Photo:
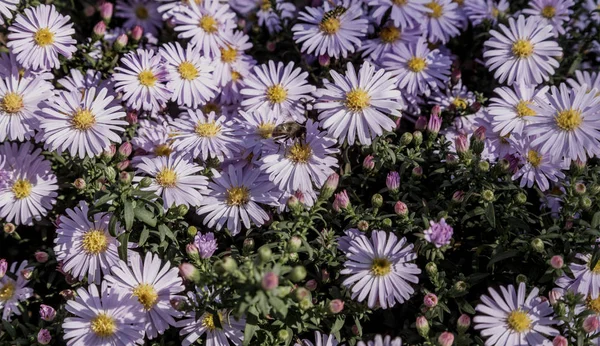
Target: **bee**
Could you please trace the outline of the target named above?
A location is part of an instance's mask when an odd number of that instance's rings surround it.
[[[280,141],[284,141],[290,139],[298,139],[302,142],[306,136],[306,127],[302,124],[292,121],[289,122],[286,122],[276,126],[272,133],[273,138]]]
[[[343,6],[336,6],[335,8],[325,13],[322,19],[322,21],[325,21],[331,18],[336,18],[340,16],[348,10]]]

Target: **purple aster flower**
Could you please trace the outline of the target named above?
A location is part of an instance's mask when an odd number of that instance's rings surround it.
[[[450,241],[453,235],[453,229],[450,225],[446,224],[445,219],[443,218],[438,222],[430,221],[430,228],[424,231],[425,239],[429,242],[433,244],[438,248],[450,244]]]
[[[392,192],[397,192],[400,186],[400,176],[398,172],[394,171],[392,171],[387,175],[386,180],[386,185],[388,189]]]
[[[218,244],[213,232],[209,232],[204,235],[202,233],[198,232],[194,238],[193,244],[198,248],[200,256],[202,259],[210,258],[218,248]]]

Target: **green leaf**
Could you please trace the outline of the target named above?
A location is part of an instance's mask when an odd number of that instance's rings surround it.
[[[16,336],[16,332],[14,328],[8,321],[4,320],[2,320],[2,324],[7,333],[14,339]]]
[[[96,200],[95,205],[98,206],[105,204],[109,201],[115,199],[117,196],[114,194],[105,194],[105,195]]]
[[[269,298],[269,302],[271,305],[275,310],[277,312],[282,315],[282,317],[286,318],[288,311],[288,307],[286,303],[281,299],[277,297],[273,296]]]
[[[594,228],[598,228],[599,225],[600,227],[600,210],[593,215],[593,217],[591,223],[591,227]]]
[[[492,265],[503,260],[505,260],[509,258],[517,256],[520,252],[517,250],[508,250],[508,251],[497,254],[492,257],[487,266],[488,269],[490,269]]]
[[[109,233],[114,237],[116,237],[116,225],[118,220],[115,214],[112,214],[110,219],[108,229],[109,227]]]
[[[126,201],[124,205],[124,213],[125,227],[128,231],[132,229],[134,218],[134,210],[133,205],[131,201]]]
[[[485,216],[491,227],[496,227],[496,223],[494,205],[491,203],[489,203],[486,207],[485,212]]]
[[[152,227],[156,227],[157,221],[156,217],[154,217],[153,213],[142,207],[139,207],[134,209],[134,213],[136,218],[139,220]]]
[[[140,237],[138,243],[139,246],[143,246],[148,238],[149,236],[149,230],[146,228],[144,228],[140,235]]]
[[[125,232],[119,236],[118,239],[120,241],[120,245],[118,250],[119,252],[119,256],[123,261],[127,262],[127,255],[128,247],[129,233]]]
[[[175,242],[177,242],[177,240],[175,236],[169,227],[164,224],[162,224],[158,226],[159,231],[161,235],[163,234]]]
[[[259,329],[258,322],[258,316],[257,318],[258,313],[254,307],[250,307],[246,316],[246,327],[245,325],[243,344],[244,346],[249,345],[251,340]]]
[[[338,332],[343,326],[345,322],[345,316],[338,316],[338,317],[335,322],[332,326],[331,328],[331,332],[332,334]]]

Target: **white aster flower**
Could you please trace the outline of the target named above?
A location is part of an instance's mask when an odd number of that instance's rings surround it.
[[[190,346],[197,340],[204,335],[206,335],[205,345],[218,346],[228,346],[232,344],[237,346],[242,345],[245,326],[247,321],[242,316],[238,319],[232,316],[229,311],[221,310],[214,314],[210,312],[206,312],[196,319],[196,312],[191,312],[189,317],[178,322],[178,327],[181,327],[180,335],[186,335],[181,346]],[[219,319],[220,328],[214,321],[215,317]]]
[[[436,42],[447,43],[451,38],[461,34],[458,28],[462,25],[461,22],[462,18],[458,9],[458,4],[450,0],[433,0],[424,5],[432,11],[426,13],[424,20],[423,27],[427,34],[428,40],[434,43]]]
[[[4,17],[11,19],[13,18],[13,14],[12,12],[16,10],[20,0],[0,0],[0,25],[4,25]]]
[[[130,29],[136,26],[140,26],[143,29],[144,33],[149,33],[155,36],[158,34],[159,30],[162,26],[162,20],[158,10],[159,3],[154,0],[118,0],[116,4],[115,18],[124,18],[125,20],[123,27],[127,29]]]
[[[375,64],[380,62],[380,59],[387,53],[392,51],[394,47],[405,45],[416,42],[422,34],[420,27],[414,28],[404,28],[395,26],[393,22],[389,22],[380,28],[376,38],[367,40],[363,44],[361,48],[363,52],[363,57],[365,57]]]
[[[569,9],[576,3],[572,0],[533,0],[528,2],[529,8],[524,9],[522,13],[539,18],[543,24],[552,26],[555,37],[556,36],[565,34],[564,24],[569,22],[569,18],[573,11]]]
[[[378,22],[380,22],[390,8],[390,17],[396,26],[404,28],[420,27],[426,13],[432,12],[433,11],[424,5],[430,2],[429,0],[370,0],[367,5],[375,7],[373,15]]]
[[[2,311],[2,319],[5,320],[10,321],[13,314],[17,315],[21,315],[21,311],[19,307],[20,302],[24,301],[32,297],[34,292],[32,288],[26,287],[29,281],[22,274],[23,270],[28,269],[34,269],[32,268],[27,268],[28,262],[24,260],[17,268],[17,262],[12,263],[8,271],[17,277],[16,281],[8,275],[4,275],[0,280],[0,311]]]
[[[523,134],[525,128],[531,123],[531,119],[537,115],[537,113],[532,106],[536,104],[536,97],[545,101],[548,87],[544,86],[540,88],[518,84],[515,84],[511,87],[504,87],[496,88],[494,91],[497,96],[490,99],[490,104],[488,108],[489,113],[492,117],[491,122],[494,132],[499,132],[501,136],[506,136],[512,133],[518,135]]]

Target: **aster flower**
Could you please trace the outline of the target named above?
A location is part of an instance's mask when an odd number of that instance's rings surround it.
[[[488,109],[489,113],[492,117],[491,122],[494,132],[499,132],[501,136],[506,136],[512,133],[518,135],[523,134],[524,130],[537,113],[532,106],[536,104],[536,98],[546,101],[547,85],[537,89],[535,86],[528,86],[520,84],[516,84],[511,87],[501,87],[494,90],[495,94],[499,97],[491,97]]]
[[[361,39],[367,34],[368,23],[367,19],[362,18],[362,10],[359,4],[354,3],[350,4],[345,3],[336,7],[324,0],[322,7],[306,7],[305,10],[299,13],[299,22],[292,27],[294,41],[300,45],[303,53],[318,55],[327,55],[334,58],[347,57],[348,53],[353,53],[361,44]]]
[[[247,229],[251,227],[251,223],[259,227],[270,218],[268,214],[261,208],[259,204],[273,205],[277,203],[275,186],[263,176],[261,171],[257,169],[249,169],[239,165],[229,165],[223,172],[213,171],[212,181],[209,185],[209,192],[207,197],[201,201],[201,206],[197,210],[198,215],[205,215],[203,223],[209,227],[214,227],[219,230],[226,226],[232,235],[236,235],[242,230],[242,226]]]
[[[145,157],[152,158],[163,156],[167,157],[173,153],[172,143],[173,141],[169,134],[170,134],[169,126],[164,123],[160,124],[156,122],[145,119],[141,119],[135,136],[131,142],[134,148],[142,150]],[[133,160],[137,161],[141,160],[142,155],[136,155]]]
[[[220,49],[220,56],[213,61],[214,69],[214,78],[217,82],[218,85],[223,86],[230,82],[235,74],[246,76],[250,74],[250,70],[255,64],[254,59],[250,56],[244,53],[244,52],[252,47],[252,43],[248,41],[250,37],[241,31],[235,31],[226,36],[226,45]]]
[[[32,225],[34,220],[38,220],[47,215],[48,211],[52,209],[56,201],[58,186],[56,177],[51,168],[51,163],[43,158],[41,154],[41,149],[34,149],[32,144],[28,142],[20,144],[6,142],[0,146],[0,218],[7,222],[12,222],[18,225]]]
[[[382,63],[384,68],[389,71],[398,78],[398,86],[411,94],[429,94],[431,89],[435,90],[444,86],[449,79],[450,69],[452,62],[448,57],[440,53],[437,49],[432,51],[428,47],[425,38],[421,37],[417,42],[408,45],[395,47],[391,52],[386,54]]]
[[[97,213],[91,216],[93,221],[88,220],[89,209],[86,202],[81,201],[75,209],[66,209],[66,215],[60,217],[60,223],[56,231],[55,245],[54,250],[58,260],[62,262],[62,269],[82,281],[86,274],[88,282],[100,283],[101,276],[110,273],[110,269],[119,263],[118,249],[120,242],[109,233],[108,227],[111,214],[107,213]],[[117,225],[117,236],[123,230]]]
[[[153,191],[163,199],[163,203],[165,210],[178,205],[195,206],[199,204],[203,198],[202,195],[206,189],[208,182],[206,177],[196,174],[204,168],[191,161],[188,156],[176,155],[151,158],[142,157],[140,163],[136,165],[138,169],[137,174],[141,174],[149,176],[153,178],[152,184],[142,190]],[[133,180],[137,181],[141,180],[143,176],[138,176]]]
[[[493,37],[484,43],[485,49],[484,54],[485,64],[491,71],[495,71],[494,77],[501,83],[505,82],[510,85],[514,83],[529,84],[538,84],[548,80],[549,76],[554,74],[554,69],[560,65],[555,58],[562,55],[562,50],[556,41],[551,40],[553,35],[551,26],[545,24],[535,17],[526,18],[520,14],[517,20],[509,17],[509,26],[500,23],[500,32],[493,30],[489,31]]]
[[[232,157],[234,153],[238,153],[241,145],[241,139],[234,135],[237,127],[232,121],[228,121],[225,116],[217,116],[214,111],[206,114],[199,110],[195,111],[190,109],[173,123],[174,131],[173,142],[173,147],[178,150],[190,152],[194,158],[200,158],[205,161],[210,157],[217,158],[222,161],[226,157]]]
[[[171,91],[167,88],[166,83],[169,75],[165,66],[161,62],[161,56],[150,50],[139,49],[128,53],[121,59],[121,66],[115,68],[115,72],[113,76],[115,83],[116,92],[123,92],[123,99],[129,107],[139,110],[156,111],[166,105],[166,101],[171,97]]]
[[[600,13],[597,12],[597,9],[600,8],[600,0],[586,0],[582,5],[583,8],[588,11],[591,18],[593,20],[597,23],[600,22]]]
[[[313,99],[310,95],[316,88],[308,83],[306,79],[309,73],[303,72],[299,67],[294,69],[294,62],[289,62],[286,66],[281,61],[276,65],[271,59],[267,65],[265,64],[254,67],[253,72],[245,81],[246,87],[239,92],[245,97],[241,104],[247,111],[254,111],[264,107],[281,114],[289,114],[295,119],[300,120],[304,118],[305,107],[304,104]]]
[[[572,278],[564,274],[556,280],[556,285],[563,289],[582,294],[586,297],[589,297],[595,299],[600,297],[600,263],[597,263],[592,269],[591,264],[592,255],[587,254],[577,254],[576,258],[580,261],[569,264],[569,268],[571,271],[574,278]]]
[[[352,298],[362,302],[368,297],[368,308],[379,306],[384,309],[391,308],[397,303],[402,303],[410,298],[414,291],[409,283],[418,283],[418,275],[421,271],[416,264],[409,263],[418,256],[412,251],[413,244],[406,245],[406,238],[398,239],[395,234],[382,231],[374,230],[371,235],[371,240],[364,233],[351,240],[346,254],[347,260],[344,264],[344,268],[340,273],[348,276],[341,285],[352,289]]]
[[[120,111],[122,107],[113,103],[114,96],[107,96],[107,89],[102,89],[98,92],[92,87],[83,93],[77,92],[61,92],[47,103],[40,113],[39,124],[42,139],[47,147],[58,152],[68,151],[72,156],[85,157],[93,157],[100,154],[113,142],[120,143],[121,139],[117,132],[123,132],[127,122],[121,119],[125,117],[125,113]]]
[[[513,180],[521,179],[520,186],[532,187],[534,183],[539,187],[541,191],[547,191],[550,187],[549,181],[557,182],[566,176],[561,171],[564,165],[560,157],[553,157],[547,153],[541,153],[538,147],[532,145],[533,138],[522,137],[513,138],[513,142],[516,149],[520,154],[522,165],[512,177]]]
[[[448,86],[443,90],[436,90],[430,97],[429,105],[439,105],[441,110],[445,110],[451,107],[458,110],[465,110],[476,101],[475,95],[471,92],[463,85],[461,79],[457,83],[452,86]]]
[[[171,303],[171,299],[183,298],[177,295],[185,290],[177,267],[172,267],[169,261],[163,264],[159,256],[147,251],[144,261],[140,256],[131,256],[130,267],[122,261],[111,269],[112,274],[105,277],[108,283],[131,294],[131,298],[140,303],[144,311],[146,324],[144,329],[148,338],[152,340],[171,326],[175,326],[176,322],[174,318],[183,316],[180,312],[174,309]]]
[[[600,75],[596,72],[592,72],[576,70],[575,73],[576,79],[568,78],[567,83],[573,88],[580,88],[585,85],[588,92],[592,89],[597,89],[600,93]],[[596,94],[596,96],[600,96],[600,94]]]
[[[600,98],[594,96],[598,92],[595,88],[589,93],[586,86],[579,88],[568,88],[564,83],[558,88],[553,86],[547,95],[548,101],[536,98],[536,105],[532,108],[539,114],[531,120],[533,126],[528,127],[527,131],[528,135],[539,135],[532,143],[533,146],[540,145],[540,153],[549,153],[552,157],[560,158],[565,157],[568,161],[578,159],[582,161],[586,161],[587,156],[593,156],[600,152],[598,144],[600,137],[600,120],[597,115],[600,110]]]
[[[161,47],[160,54],[166,63],[166,67],[169,74],[169,81],[167,85],[167,89],[173,91],[172,100],[177,102],[177,105],[195,108],[213,98],[218,90],[212,74],[214,67],[209,59],[201,56],[198,46],[188,45],[185,51],[178,42],[173,43],[169,43]]]
[[[217,249],[218,245],[217,241],[214,236],[214,233],[210,232],[203,234],[198,231],[194,238],[193,244],[197,247],[199,252],[200,258],[206,259],[211,257]]]
[[[220,310],[215,313],[206,312],[196,319],[196,313],[192,311],[188,317],[178,322],[178,327],[181,327],[180,335],[187,335],[182,342],[182,346],[190,346],[203,335],[206,335],[206,345],[225,346],[232,344],[237,346],[242,345],[244,332],[246,321],[244,317],[236,318],[232,316],[227,310]],[[214,321],[215,317],[219,319],[221,328]]]
[[[367,341],[366,343],[363,341],[359,341],[357,345],[358,346],[402,346],[402,341],[400,337],[397,337],[393,339],[388,335],[384,337],[380,335],[376,335],[374,340],[372,341]]]
[[[334,336],[330,334],[322,334],[318,331],[315,331],[315,343],[314,343],[307,339],[302,339],[302,344],[298,343],[295,343],[294,346],[337,346],[338,342]]]
[[[84,75],[80,70],[76,69],[71,69],[69,73],[66,77],[62,78],[57,81],[63,88],[71,92],[82,92],[93,87],[100,89],[105,88],[109,90],[109,94],[112,94],[112,86],[110,82],[106,80],[102,80],[102,73],[98,71],[92,69],[88,69]]]
[[[0,25],[4,25],[4,17],[8,18],[9,19],[13,18],[13,16],[12,12],[16,10],[19,3],[19,0],[0,0]]]
[[[460,34],[459,28],[461,25],[461,19],[457,3],[450,0],[433,0],[424,6],[432,10],[427,12],[424,18],[423,27],[426,30],[429,41],[447,43],[449,39]]]
[[[140,305],[135,303],[126,292],[113,287],[108,289],[104,284],[99,292],[97,285],[89,285],[87,290],[83,287],[78,289],[74,300],[67,300],[66,310],[74,316],[66,318],[61,326],[64,331],[64,338],[69,346],[83,345],[90,346],[119,345],[126,345],[143,344],[145,317]]]
[[[337,159],[332,156],[338,152],[338,149],[332,148],[335,142],[318,129],[318,124],[309,119],[305,124],[306,130],[306,137],[304,141],[294,140],[289,140],[282,144],[282,148],[276,152],[270,153],[263,157],[261,167],[265,172],[269,174],[269,179],[273,182],[282,190],[290,192],[301,191],[311,191],[314,183],[318,189],[322,186],[328,177],[334,172],[333,168],[337,167]]]
[[[569,16],[573,13],[570,9],[575,3],[571,0],[533,0],[528,2],[529,8],[524,9],[522,13],[539,18],[543,25],[551,25],[555,36],[564,35],[566,31],[565,32],[564,24],[569,21]]]
[[[118,0],[116,4],[116,9],[115,18],[125,18],[123,28],[130,29],[136,26],[139,26],[146,32],[156,36],[158,34],[158,30],[162,27],[162,20],[158,11],[159,3],[152,0]]]
[[[383,134],[383,131],[391,131],[395,126],[394,121],[387,116],[388,113],[397,117],[401,116],[400,110],[403,106],[399,91],[396,86],[392,74],[382,69],[377,69],[368,62],[364,62],[357,74],[351,62],[347,64],[347,70],[344,77],[333,70],[329,71],[334,82],[324,84],[325,89],[320,89],[318,93],[320,96],[315,105],[315,109],[320,110],[319,119],[322,123],[323,128],[327,130],[328,134],[342,143],[346,140],[351,145],[355,143],[355,138],[362,146],[371,144],[372,139]]]
[[[540,345],[550,343],[546,336],[555,336],[559,334],[552,326],[559,322],[553,319],[553,312],[552,308],[547,300],[542,300],[538,295],[539,289],[535,288],[527,295],[525,283],[520,283],[517,292],[513,285],[505,286],[500,286],[501,295],[493,288],[488,288],[490,295],[481,295],[481,303],[476,308],[478,315],[474,317],[474,330],[481,330],[481,337],[488,337],[486,345],[508,346],[517,345]]]
[[[225,37],[227,37],[235,26],[234,20],[236,15],[230,11],[229,5],[220,3],[219,0],[204,0],[199,3],[194,1],[190,1],[186,9],[174,14],[175,31],[179,32],[178,37],[185,39],[190,38],[191,43],[198,46],[204,54],[210,58],[214,58],[220,56],[220,49],[226,47]]]
[[[239,117],[234,121],[238,122],[242,132],[244,140],[242,144],[246,150],[246,152],[254,154],[254,156],[260,157],[264,148],[266,142],[273,142],[273,132],[276,127],[291,119],[281,115],[281,114],[266,108],[263,108],[253,112],[239,111]]]
[[[258,21],[258,25],[262,27],[266,27],[270,35],[280,32],[282,28],[282,23],[286,22],[290,19],[294,18],[296,9],[295,4],[281,0],[275,0],[276,10],[272,8],[271,0],[259,0],[260,6],[256,14]]]
[[[59,54],[69,59],[77,49],[75,46],[76,42],[72,37],[75,32],[69,16],[64,16],[58,13],[54,5],[46,5],[42,4],[35,7],[29,7],[25,9],[24,14],[19,14],[12,25],[8,28],[9,32],[7,46],[16,57],[16,60],[25,68],[30,68],[35,70],[44,69],[58,68],[60,63],[58,58]]]
[[[424,231],[424,239],[430,243],[432,243],[437,248],[450,244],[452,238],[453,232],[453,228],[445,222],[445,218],[441,218],[439,222],[429,221],[430,225],[428,229]]]
[[[432,12],[432,10],[425,6],[430,0],[370,0],[367,5],[375,7],[375,9],[372,15],[379,23],[383,17],[391,7],[390,17],[394,24],[398,27],[408,28],[419,27],[426,13]]]
[[[394,47],[396,47],[409,44],[417,41],[422,34],[422,30],[419,28],[404,28],[395,26],[392,22],[389,22],[380,28],[376,38],[367,40],[363,44],[361,48],[363,52],[363,57],[366,57],[376,64],[386,53],[391,52]]]
[[[37,129],[37,118],[35,114],[40,108],[41,103],[52,96],[52,85],[42,78],[37,78],[32,75],[20,77],[18,74],[12,74],[0,79],[0,141],[10,140],[17,141],[23,141],[32,137]]]
[[[19,303],[26,300],[31,297],[32,297],[34,292],[32,288],[26,287],[29,281],[23,276],[22,271],[26,269],[28,264],[28,261],[23,261],[17,268],[17,262],[12,263],[10,267],[9,272],[13,274],[17,278],[16,281],[8,275],[4,275],[0,280],[0,311],[2,311],[2,320],[10,321],[13,314],[17,315],[21,315],[21,311],[19,308]]]
[[[491,22],[493,25],[497,24],[499,17],[506,15],[509,9],[509,4],[507,0],[472,0],[464,3],[464,10],[472,24],[475,26],[480,24],[486,20]]]

